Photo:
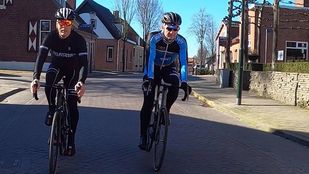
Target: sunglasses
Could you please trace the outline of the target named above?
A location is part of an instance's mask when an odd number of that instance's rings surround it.
[[[63,19],[65,20],[57,20],[58,24],[61,26],[70,26],[74,23],[70,20],[69,20]]]
[[[166,29],[169,31],[178,31],[179,29],[178,28],[174,29],[176,28],[171,28],[167,27]]]

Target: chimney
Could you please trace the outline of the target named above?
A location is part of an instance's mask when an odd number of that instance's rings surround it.
[[[113,11],[113,15],[114,15],[117,21],[119,18],[119,11],[115,10],[117,11]]]
[[[71,8],[75,10],[76,8],[76,0],[69,0],[65,1],[70,5]]]
[[[309,7],[309,0],[295,0],[295,6],[300,7]]]

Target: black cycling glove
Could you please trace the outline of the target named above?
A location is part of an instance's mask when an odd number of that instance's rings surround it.
[[[153,83],[153,79],[146,79],[148,80],[144,80],[142,85],[142,89],[143,91],[148,93],[151,92],[152,85]]]

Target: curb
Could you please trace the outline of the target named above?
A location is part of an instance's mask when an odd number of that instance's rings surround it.
[[[217,102],[209,99],[206,97],[193,90],[192,91],[192,95],[197,99],[208,106],[213,108],[218,111],[226,114],[230,114],[227,116],[231,116],[246,124],[251,127],[255,128],[262,131],[270,133],[277,136],[281,137],[299,144],[304,146],[309,147],[309,139],[306,138],[296,134],[297,133],[291,133],[287,131],[277,129],[270,125],[266,123],[263,123],[255,119],[251,119],[247,117],[245,117],[246,112],[245,112],[240,108],[234,109],[236,108],[231,108],[227,107],[223,104],[218,101]]]

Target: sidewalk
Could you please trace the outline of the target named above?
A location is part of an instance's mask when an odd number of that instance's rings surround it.
[[[309,110],[281,103],[278,101],[256,96],[246,91],[242,91],[241,105],[236,105],[236,90],[232,88],[220,88],[219,84],[217,84],[214,76],[210,75],[205,75],[201,76],[189,76],[189,82],[193,89],[193,95],[207,105],[230,116],[232,116],[247,124],[251,127],[260,130],[284,137],[306,146],[309,146]]]

